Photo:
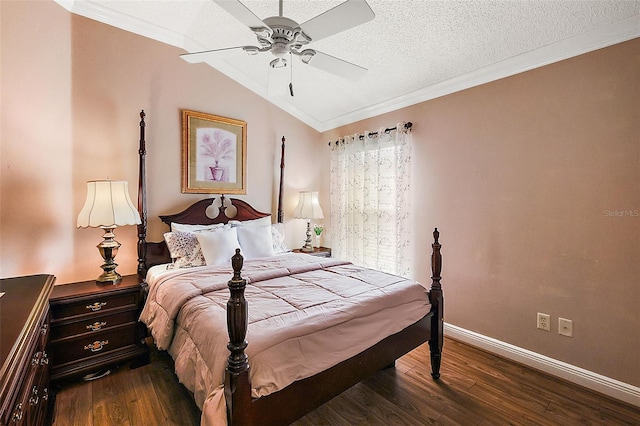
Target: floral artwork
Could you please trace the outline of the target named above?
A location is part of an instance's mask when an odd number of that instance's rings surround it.
[[[204,181],[227,182],[235,182],[236,174],[235,168],[236,162],[236,136],[232,133],[221,129],[211,128],[201,128],[197,130],[196,139],[198,143],[197,148],[197,180]]]
[[[191,193],[246,194],[246,122],[194,111],[182,110],[182,193]]]

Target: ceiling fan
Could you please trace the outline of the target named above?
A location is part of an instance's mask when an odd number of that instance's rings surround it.
[[[330,36],[372,20],[376,15],[365,0],[348,0],[301,24],[283,16],[283,0],[279,0],[279,15],[261,20],[239,0],[212,0],[217,4],[254,32],[257,38],[258,46],[242,46],[182,54],[183,59],[191,63],[204,62],[232,49],[241,49],[252,56],[264,52],[271,52],[275,58],[270,63],[271,69],[281,69],[290,66],[288,57],[298,56],[303,63],[350,80],[356,80],[366,75],[367,69],[357,65],[307,47],[310,43]],[[290,83],[290,92],[293,97],[293,89]]]

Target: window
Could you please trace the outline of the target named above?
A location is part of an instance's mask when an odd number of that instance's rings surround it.
[[[410,212],[411,193],[410,189],[411,171],[411,134],[405,131],[394,131],[388,134],[382,130],[362,138],[358,135],[348,136],[331,147],[331,230],[332,252],[335,257],[351,261],[357,264],[408,277],[411,275],[411,247]],[[404,122],[396,128],[404,130]]]

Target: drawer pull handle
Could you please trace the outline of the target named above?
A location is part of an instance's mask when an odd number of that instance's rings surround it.
[[[42,355],[42,352],[39,351],[34,354],[32,360],[32,365],[37,365],[40,363],[40,359]]]
[[[95,323],[87,325],[86,328],[87,329],[92,331],[96,331],[100,330],[107,325],[107,322],[95,322]]]
[[[101,351],[104,347],[106,345],[109,343],[107,339],[106,341],[96,341],[88,345],[84,346],[85,351],[86,350],[91,350],[91,352],[97,352]]]
[[[44,388],[43,390],[43,394],[41,398],[46,401],[46,399],[47,401],[49,396],[48,393],[48,388]]]
[[[17,423],[22,420],[23,416],[23,409],[22,404],[20,401],[14,408],[14,410],[12,416],[12,421],[13,423]]]
[[[98,311],[102,309],[102,307],[106,306],[107,302],[96,302],[91,305],[87,305],[86,308],[92,311]]]
[[[29,399],[29,404],[32,406],[34,406],[38,404],[39,399],[38,394],[38,390],[36,386],[33,386],[32,391],[32,395]]]
[[[48,330],[48,324],[43,324],[41,328],[41,330],[40,330],[42,335],[46,335]]]
[[[40,361],[40,365],[47,365],[49,364],[49,360],[47,355],[46,352],[43,352]]]

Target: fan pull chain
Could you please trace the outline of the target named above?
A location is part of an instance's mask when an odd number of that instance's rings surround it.
[[[290,81],[289,86],[290,96],[293,97],[294,97],[293,86],[292,82],[293,80],[293,58],[291,54],[290,55]]]

